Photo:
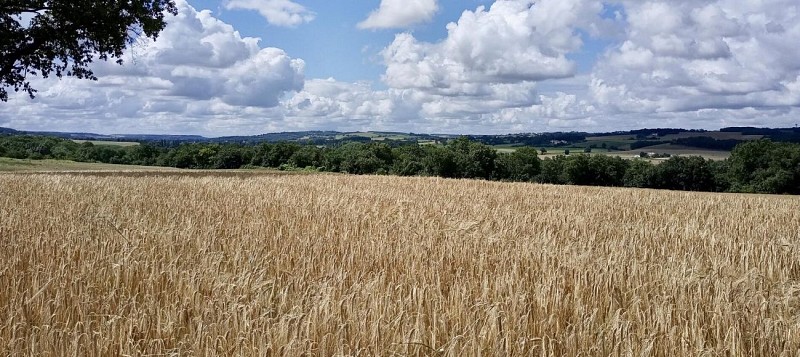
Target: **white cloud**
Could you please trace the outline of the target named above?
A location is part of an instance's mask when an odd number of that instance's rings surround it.
[[[511,0],[495,2],[490,8],[480,7],[473,11],[465,11],[457,22],[449,24],[447,37],[438,43],[418,41],[411,33],[398,34],[393,42],[381,52],[387,68],[382,80],[390,87],[389,93],[403,93],[406,113],[411,113],[419,125],[434,131],[465,132],[476,130],[483,132],[516,131],[536,127],[550,119],[586,117],[594,109],[585,99],[563,93],[553,92],[543,96],[536,92],[537,83],[571,77],[576,74],[576,65],[567,55],[581,49],[583,44],[579,30],[598,34],[611,28],[607,22],[598,16],[603,9],[601,1],[569,0]]]
[[[100,79],[96,82],[74,79],[34,79],[33,85],[41,91],[34,101],[19,93],[0,106],[0,125],[21,129],[116,132],[195,133],[213,136],[313,129],[354,130],[384,130],[450,133],[497,133],[566,130],[596,131],[659,127],[713,128],[743,125],[793,126],[800,115],[800,64],[795,43],[800,43],[800,5],[792,0],[640,0],[504,0],[466,12],[447,27],[447,36],[435,42],[425,41],[411,33],[399,33],[380,53],[386,69],[381,78],[385,89],[377,89],[369,82],[344,83],[333,79],[304,79],[305,62],[277,48],[260,48],[258,38],[242,37],[234,27],[214,17],[210,11],[197,11],[181,0],[178,13],[156,42],[144,41],[127,52],[125,67],[99,61],[94,68]],[[587,52],[584,42],[592,36],[602,37],[610,45],[591,69],[579,70],[575,60]]]
[[[197,11],[183,0],[178,0],[179,14],[171,20],[156,42],[147,42],[133,50],[128,65],[120,67],[112,63],[101,63],[102,84],[111,82],[119,75],[130,73],[140,78],[154,78],[169,84],[161,94],[197,100],[218,99],[230,105],[265,107],[276,107],[284,93],[302,89],[304,80],[303,72],[305,64],[302,60],[289,57],[283,50],[275,48],[259,48],[257,38],[242,37],[232,26],[213,17],[209,11]]]
[[[448,36],[440,43],[421,42],[408,33],[401,34],[382,52],[387,68],[384,80],[392,88],[423,88],[451,94],[470,94],[482,92],[486,83],[515,83],[568,77],[575,74],[575,65],[566,55],[581,48],[582,41],[576,29],[590,23],[592,18],[596,18],[602,7],[601,2],[578,0],[543,0],[535,3],[529,0],[496,1],[488,10],[481,6],[475,11],[465,11],[457,23],[448,24]]]
[[[437,0],[381,0],[379,8],[370,13],[367,19],[358,24],[358,28],[363,29],[377,29],[400,28],[406,28],[413,25],[430,21],[439,9]]]
[[[796,43],[800,43],[800,9],[794,0],[749,1],[745,2],[729,0],[679,1],[654,1],[624,1],[628,22],[626,38],[621,44],[606,54],[596,66],[591,84],[594,99],[605,109],[614,112],[656,113],[663,112],[695,112],[703,110],[715,110],[729,114],[732,109],[753,108],[800,107],[800,92],[798,86],[800,74]]]
[[[303,6],[290,0],[229,0],[225,2],[226,9],[235,9],[254,10],[259,12],[270,24],[278,26],[288,26],[290,27],[313,21],[315,17],[315,14]]]
[[[290,57],[280,48],[259,48],[257,38],[243,37],[231,26],[213,17],[209,11],[197,11],[184,0],[177,0],[179,15],[168,19],[168,24],[156,42],[146,41],[137,44],[126,54],[124,66],[98,61],[93,67],[100,80],[94,82],[67,77],[61,80],[35,78],[32,85],[40,91],[34,101],[22,95],[16,95],[0,108],[0,115],[9,126],[37,130],[76,130],[108,133],[112,130],[141,132],[208,133],[222,121],[229,123],[223,128],[231,133],[238,132],[255,123],[249,120],[256,117],[264,128],[270,125],[264,121],[283,117],[277,108],[286,93],[302,90],[304,83],[304,61]]]

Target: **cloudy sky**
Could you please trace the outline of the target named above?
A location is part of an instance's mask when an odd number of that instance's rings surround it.
[[[0,126],[29,130],[85,131],[103,133],[197,134],[215,136],[303,130],[384,130],[424,133],[506,133],[560,131],[604,131],[653,127],[718,128],[726,126],[793,126],[800,121],[800,6],[797,0],[497,0],[176,0],[179,10],[156,42],[141,40],[126,52],[125,66],[99,62],[93,67],[100,81],[33,79],[39,94],[34,101],[19,93],[0,105]]]

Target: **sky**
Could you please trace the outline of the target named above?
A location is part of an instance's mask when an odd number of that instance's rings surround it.
[[[91,66],[100,80],[31,78],[38,97],[31,99],[22,93],[12,94],[8,103],[0,103],[0,126],[21,130],[76,131],[109,134],[196,134],[208,136],[245,135],[287,131],[322,130],[470,134],[495,134],[564,131],[596,132],[663,127],[714,129],[730,126],[793,127],[800,121],[800,4],[795,0],[406,0],[175,0],[180,14],[167,17],[168,25],[155,41],[141,38],[125,52],[124,65],[99,61]]]

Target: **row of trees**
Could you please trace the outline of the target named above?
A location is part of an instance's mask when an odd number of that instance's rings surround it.
[[[333,147],[320,147],[287,142],[252,145],[226,144],[186,144],[170,148],[145,143],[137,146],[123,147],[74,142],[57,138],[28,136],[0,136],[0,156],[27,159],[63,159],[87,162],[165,166],[196,169],[230,169],[254,167],[264,167],[288,170],[299,169],[357,174],[388,174],[404,176],[431,176],[578,185],[616,186],[698,191],[779,193],[800,194],[800,145],[762,140],[743,143],[737,146],[728,160],[712,161],[697,157],[674,157],[657,164],[642,160],[628,160],[612,156],[582,154],[541,159],[534,148],[521,148],[512,153],[500,153],[490,146],[461,137],[443,145],[405,145],[393,147],[381,142],[353,142]]]

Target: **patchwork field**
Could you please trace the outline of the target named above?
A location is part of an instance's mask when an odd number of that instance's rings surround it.
[[[500,183],[441,179],[335,175],[229,174],[217,176],[141,172],[137,173],[0,174],[0,287],[0,355],[226,355],[249,356],[416,355],[659,356],[721,355],[742,356],[797,356],[800,346],[800,197],[718,194]]]
[[[672,144],[661,144],[635,150],[612,152],[608,154],[625,158],[638,157],[641,152],[651,152],[661,154],[669,154],[675,156],[700,156],[706,159],[717,160],[723,160],[728,159],[731,155],[730,151],[713,150],[690,147]]]
[[[119,146],[125,147],[132,146],[137,146],[141,144],[138,142],[113,141],[106,140],[72,140],[77,143],[82,143],[89,142],[95,145]]]

